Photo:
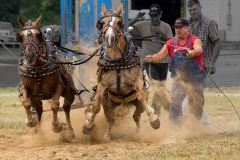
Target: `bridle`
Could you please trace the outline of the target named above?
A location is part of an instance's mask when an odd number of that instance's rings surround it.
[[[98,38],[99,45],[100,44],[102,44],[104,40],[104,36],[106,32],[108,29],[112,29],[114,32],[116,36],[115,43],[117,44],[119,41],[119,39],[121,35],[123,32],[123,23],[120,24],[120,29],[117,29],[109,23],[112,21],[112,17],[116,17],[120,18],[121,22],[123,22],[123,18],[119,15],[118,15],[111,10],[110,11],[109,13],[105,15],[97,21],[96,27],[100,30],[100,34]],[[100,21],[105,18],[108,17],[108,22],[103,28],[104,23]]]
[[[18,41],[22,41],[20,39],[20,34],[23,30],[27,30],[28,41],[26,43],[22,44],[21,48],[23,53],[22,55],[25,57],[26,57],[26,49],[28,45],[32,45],[35,48],[37,56],[35,57],[38,59],[45,56],[45,54],[42,54],[44,40],[43,42],[43,34],[40,28],[35,26],[31,26],[29,25],[23,28],[18,30],[16,38]],[[34,43],[32,36],[31,38],[32,33],[31,29],[37,29],[40,33],[40,42],[41,40],[40,44],[37,44],[35,41]]]

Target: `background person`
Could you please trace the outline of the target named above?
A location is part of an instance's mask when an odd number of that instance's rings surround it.
[[[205,65],[205,71],[210,74],[210,75],[215,73],[216,69],[215,64],[219,55],[220,51],[220,40],[218,30],[218,25],[215,20],[205,17],[202,13],[202,7],[199,1],[200,0],[188,0],[187,4],[187,8],[191,17],[190,18],[189,20],[190,24],[190,28],[189,32],[194,35],[201,39],[204,49],[203,61]],[[210,123],[206,112],[204,109],[203,114],[203,115],[201,120],[203,124],[204,125],[209,128],[210,128]],[[188,100],[186,98],[184,106],[183,104],[183,110],[186,112],[188,104]]]
[[[149,64],[145,62],[145,57],[149,54],[153,54],[161,50],[164,44],[162,41],[166,42],[169,39],[173,37],[172,31],[170,25],[160,20],[162,16],[162,11],[159,5],[158,4],[154,4],[150,6],[149,13],[151,20],[144,20],[144,17],[145,13],[139,12],[137,16],[131,21],[129,22],[129,26],[132,26],[133,28],[132,34],[137,34],[143,37],[150,36],[159,36],[156,38],[154,38],[154,41],[143,41],[142,44],[142,57],[141,59],[143,67],[146,69],[148,76],[152,78],[158,82],[156,85],[154,84],[152,88],[156,88],[158,89],[157,93],[155,90],[154,93],[152,102],[152,106],[155,110],[155,114],[160,115],[160,110],[162,105],[166,111],[169,111],[170,103],[172,103],[168,100],[164,91],[165,89],[166,81],[168,70],[169,60],[171,60],[167,57],[160,63],[150,64],[151,66],[151,73],[149,73]]]
[[[189,99],[190,111],[199,122],[201,118],[203,110],[204,100],[203,88],[204,80],[204,76],[203,72],[204,66],[202,58],[203,54],[202,42],[198,37],[194,36],[189,33],[189,21],[183,18],[178,18],[173,26],[175,30],[176,36],[167,41],[161,50],[161,51],[153,55],[146,56],[146,61],[150,63],[156,63],[162,60],[169,55],[172,59],[171,64],[169,69],[171,73],[172,78],[172,102],[170,108],[169,115],[169,119],[171,123],[176,124],[181,124],[182,110],[182,103],[187,94]]]

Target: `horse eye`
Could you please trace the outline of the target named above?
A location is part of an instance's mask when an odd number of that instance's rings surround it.
[[[41,33],[39,33],[38,32],[37,37],[41,38]]]
[[[122,21],[118,21],[117,23],[120,27],[122,25]]]

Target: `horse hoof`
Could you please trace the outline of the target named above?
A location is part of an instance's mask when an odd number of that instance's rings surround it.
[[[59,120],[59,123],[55,126],[56,125],[52,125],[52,131],[55,133],[60,133],[62,130],[62,124]]]
[[[152,128],[156,129],[160,128],[160,121],[158,117],[154,122],[150,122]]]
[[[82,132],[85,134],[89,135],[91,132],[93,128],[94,127],[88,128],[84,125],[82,128]]]
[[[32,118],[32,122],[28,122],[27,118],[26,121],[26,125],[29,127],[35,127],[37,123],[36,119],[34,118]]]
[[[106,142],[110,141],[110,139],[111,139],[109,134],[107,133],[105,133],[103,137],[103,141]]]
[[[65,132],[61,132],[59,140],[62,142],[66,142],[69,143],[74,140],[76,139],[75,133],[74,133],[72,129],[72,131],[68,131],[66,130]]]

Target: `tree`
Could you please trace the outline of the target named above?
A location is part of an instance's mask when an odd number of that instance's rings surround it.
[[[26,22],[29,18],[33,21],[35,21],[41,14],[43,18],[40,26],[55,24],[60,25],[60,0],[40,0],[42,1],[36,0],[30,0],[32,1],[26,0],[1,0],[0,11],[0,21],[7,21],[12,23],[14,27],[15,28],[19,28],[18,19],[20,16]]]

